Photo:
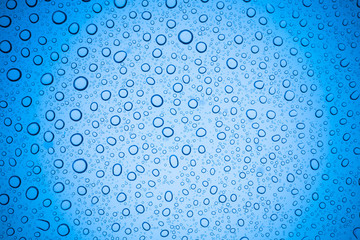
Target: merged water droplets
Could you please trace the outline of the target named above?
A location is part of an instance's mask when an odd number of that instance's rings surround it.
[[[359,88],[357,84],[359,73],[359,1],[257,1],[202,1],[174,0],[152,1],[66,1],[9,0],[0,2],[0,42],[1,74],[0,107],[1,174],[0,201],[1,218],[0,239],[296,239],[351,239],[360,237],[359,172]]]

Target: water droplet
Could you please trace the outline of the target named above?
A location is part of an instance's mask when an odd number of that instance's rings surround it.
[[[115,7],[120,8],[124,8],[126,6],[127,2],[127,0],[114,0],[114,3]]]
[[[79,159],[75,160],[72,164],[72,167],[75,172],[78,173],[84,173],[87,169],[88,165],[86,161],[83,159]]]
[[[87,78],[86,78],[82,76],[78,77],[74,80],[73,85],[75,89],[79,91],[83,91],[87,88],[89,83]]]
[[[60,25],[58,24],[63,24],[67,19],[67,15],[62,11],[58,10],[59,11],[55,11],[52,15],[52,20],[54,23]]]
[[[192,32],[186,29],[181,31],[180,31],[178,35],[178,38],[181,43],[186,44],[190,44],[193,40],[193,36]]]
[[[20,69],[16,68],[12,68],[7,71],[7,75],[6,75],[8,79],[9,80],[13,82],[19,81],[20,80],[22,76],[22,71],[21,73]]]
[[[151,99],[151,104],[155,107],[159,107],[163,105],[163,98],[158,94],[156,94],[152,96]]]

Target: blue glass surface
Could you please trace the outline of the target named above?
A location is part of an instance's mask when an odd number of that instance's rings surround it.
[[[260,240],[264,239],[343,240],[360,238],[360,116],[359,91],[360,61],[360,0],[169,0],[163,1],[97,0],[1,0],[0,8],[0,239],[130,239],[223,239]]]

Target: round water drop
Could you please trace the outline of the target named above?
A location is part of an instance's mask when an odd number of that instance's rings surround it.
[[[251,120],[255,119],[257,116],[257,111],[254,109],[250,109],[246,111],[246,116]]]
[[[85,90],[88,86],[88,79],[82,76],[77,77],[74,81],[73,84],[73,85],[76,90],[81,91]]]
[[[53,82],[54,78],[52,74],[50,73],[47,73],[43,74],[40,80],[40,82],[44,85],[51,85]]]
[[[319,110],[316,110],[315,115],[317,118],[321,118],[323,115],[323,111],[321,109],[317,109]]]
[[[164,238],[168,236],[169,235],[169,231],[165,229],[163,230],[161,230],[160,235],[160,236]]]
[[[295,93],[293,91],[289,90],[287,90],[284,95],[285,100],[290,101],[292,101],[295,97]]]
[[[257,192],[260,194],[264,194],[266,192],[266,188],[264,186],[260,186],[257,188]]]
[[[177,4],[177,0],[166,0],[166,7],[168,7],[170,9],[175,8]]]
[[[14,10],[17,6],[17,1],[15,0],[7,0],[6,7],[10,10]]]
[[[60,25],[58,24],[63,24],[67,19],[67,15],[63,12],[59,10],[57,11],[55,11],[52,16],[52,20],[54,23]]]
[[[66,210],[70,209],[72,205],[71,201],[67,200],[63,200],[61,203],[61,208],[62,210]]]
[[[152,85],[156,84],[155,83],[155,82],[154,78],[150,77],[147,77],[146,80],[147,84]]]
[[[105,90],[101,92],[101,99],[105,101],[108,101],[111,97],[111,92],[109,90]]]
[[[82,112],[78,109],[74,109],[70,111],[70,116],[71,120],[76,121],[77,121],[81,120],[82,116]]]
[[[153,122],[153,126],[157,128],[161,127],[162,125],[163,127],[164,122],[162,118],[158,117],[157,117],[155,118],[154,118]]]
[[[118,95],[122,98],[126,98],[128,95],[128,91],[125,89],[120,89],[118,93]]]
[[[107,139],[107,143],[112,146],[114,146],[116,144],[117,140],[116,139],[112,137],[108,137]]]
[[[156,39],[157,44],[162,45],[164,45],[166,43],[167,39],[165,35],[161,34],[157,36]]]
[[[198,105],[198,103],[195,99],[191,99],[188,103],[188,105],[191,109],[195,109]]]
[[[164,127],[166,128],[163,128],[162,132],[165,137],[170,137],[174,134],[174,130],[173,129],[169,127]]]
[[[253,18],[256,14],[256,10],[253,8],[248,8],[246,13],[249,18]]]
[[[31,186],[26,190],[25,194],[26,198],[30,200],[35,200],[37,198],[39,194],[39,190],[34,186]]]
[[[306,38],[302,38],[300,41],[302,46],[307,47],[310,43],[310,41]]]
[[[221,132],[217,134],[217,138],[220,140],[224,140],[226,137],[226,133],[225,132]]]
[[[66,236],[70,233],[70,229],[68,225],[66,224],[60,224],[57,229],[57,233],[61,236],[63,237]]]
[[[70,24],[68,28],[69,33],[74,35],[78,33],[80,29],[80,27],[78,23],[74,22],[75,23]]]
[[[199,16],[199,20],[201,23],[205,23],[208,19],[208,16],[205,14],[203,14]]]
[[[30,106],[32,102],[32,98],[28,96],[27,96],[23,98],[21,102],[24,107],[29,107]]]
[[[345,158],[344,158],[341,163],[342,168],[343,167],[347,167],[348,166],[350,162],[349,159]]]
[[[208,227],[209,225],[209,220],[206,218],[202,218],[200,221],[200,225],[203,227]]]
[[[6,194],[0,194],[0,204],[3,205],[7,205],[9,202],[10,201],[10,197]]]
[[[204,137],[205,136],[207,132],[206,129],[202,128],[198,128],[200,129],[197,129],[196,134],[198,137]]]
[[[229,69],[234,69],[238,66],[238,62],[233,58],[229,58],[228,60],[227,58],[226,64]]]
[[[113,57],[114,61],[117,63],[121,63],[126,59],[127,55],[128,54],[124,51],[119,51],[115,53]]]
[[[60,159],[56,159],[53,163],[54,166],[59,169],[63,167],[64,166],[64,162]]]
[[[136,211],[141,214],[145,212],[145,207],[141,204],[140,204],[136,206]]]
[[[114,232],[118,232],[120,229],[120,224],[118,223],[113,223],[111,227],[111,230]]]
[[[174,20],[170,19],[171,20],[168,20],[166,24],[168,28],[172,29],[176,26],[176,22]]]
[[[174,92],[178,93],[182,91],[183,89],[183,85],[180,83],[175,83],[173,86],[173,88]]]
[[[19,81],[22,76],[22,73],[21,73],[20,69],[16,68],[12,68],[8,70],[6,75],[8,79],[9,80],[13,82]]]
[[[260,90],[263,89],[265,84],[264,83],[262,80],[258,80],[254,82],[254,87]]]
[[[11,176],[8,181],[10,187],[14,188],[18,188],[21,184],[21,180],[20,177],[16,176]]]
[[[119,203],[126,201],[127,197],[128,196],[124,193],[122,192],[118,194],[116,198],[118,202],[121,202]]]
[[[229,85],[225,86],[225,91],[228,95],[229,94],[233,92],[233,87]]]
[[[37,23],[39,20],[39,15],[35,13],[31,13],[33,14],[30,14],[29,19],[31,23]]]
[[[237,223],[240,227],[244,226],[245,222],[244,219],[238,219]]]
[[[136,155],[138,153],[138,149],[139,150],[137,145],[133,145],[131,146],[130,146],[128,150],[131,155]]]
[[[136,180],[137,176],[135,172],[129,172],[127,176],[127,178],[129,181],[133,181]]]
[[[31,32],[29,30],[25,29],[21,31],[19,35],[20,39],[23,41],[28,41],[31,37]]]
[[[44,138],[45,142],[52,142],[54,138],[54,134],[50,131],[46,131],[44,134]]]
[[[152,54],[154,58],[158,58],[161,57],[162,53],[162,51],[158,48],[154,49],[154,50]]]
[[[151,12],[147,11],[146,11],[141,14],[143,15],[141,15],[144,20],[150,20],[152,16]]]
[[[207,50],[207,46],[206,43],[202,42],[200,42],[196,44],[196,49],[199,53],[203,53]]]
[[[100,13],[102,10],[102,6],[100,4],[96,3],[94,5],[93,3],[92,10],[96,13]]]
[[[291,173],[290,172],[287,176],[287,181],[290,182],[294,182],[295,180],[295,176]]]
[[[12,46],[10,42],[8,40],[4,40],[0,42],[0,51],[4,53],[8,53],[12,50]]]
[[[56,193],[60,193],[64,191],[65,190],[65,186],[62,182],[59,182],[55,183],[53,187],[53,191]]]
[[[88,48],[84,47],[80,47],[77,51],[78,56],[82,58],[87,56],[88,52],[89,52]]]
[[[178,38],[181,43],[185,44],[189,44],[191,43],[193,39],[193,35],[192,32],[186,29],[179,32],[181,33],[178,34]]]
[[[77,193],[81,196],[83,196],[87,194],[87,188],[86,188],[83,186],[79,186],[77,189]]]
[[[126,6],[127,2],[127,0],[114,0],[114,3],[115,7],[120,8],[124,8]]]
[[[191,152],[191,147],[188,145],[184,145],[182,148],[182,153],[185,155],[189,155]]]
[[[283,39],[280,37],[278,36],[273,39],[273,44],[276,46],[281,46],[283,43]]]
[[[40,131],[40,125],[38,123],[34,122],[30,123],[27,127],[27,131],[30,135],[34,136],[38,134]]]
[[[110,123],[114,126],[118,126],[121,122],[121,118],[117,115],[112,116],[110,119]]]
[[[93,24],[89,24],[86,28],[86,31],[89,35],[93,35],[97,33],[98,29],[97,25]]]
[[[152,96],[151,99],[151,103],[154,107],[158,107],[162,106],[163,102],[163,98],[158,94],[156,94]]]
[[[70,141],[73,146],[77,146],[81,145],[83,141],[83,136],[79,133],[75,133],[77,134],[73,134],[70,139]]]
[[[270,119],[274,119],[276,117],[276,113],[272,110],[268,110],[270,111],[267,111],[266,116]]]
[[[240,35],[236,35],[234,38],[234,42],[237,44],[242,44],[244,40],[242,36]]]
[[[0,17],[0,27],[6,28],[10,26],[12,21],[11,22],[11,18],[8,16],[4,15]]]
[[[75,160],[72,164],[72,167],[75,172],[78,173],[84,173],[87,169],[88,164],[87,163],[84,159],[79,159]]]

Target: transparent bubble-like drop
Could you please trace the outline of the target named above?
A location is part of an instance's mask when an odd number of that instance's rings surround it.
[[[193,34],[190,30],[185,29],[181,31],[180,31],[178,35],[178,38],[181,43],[186,44],[190,44],[193,40]]]
[[[60,24],[66,23],[64,22],[67,20],[67,16],[63,11],[57,10],[59,11],[55,11],[52,15],[52,20],[54,23],[59,25]]]
[[[82,76],[79,76],[81,77],[77,77],[73,82],[73,85],[75,89],[79,91],[83,91],[88,87],[89,83],[88,79]]]
[[[88,165],[86,161],[83,159],[79,159],[75,160],[72,164],[72,167],[75,172],[78,173],[84,173],[87,169]]]

